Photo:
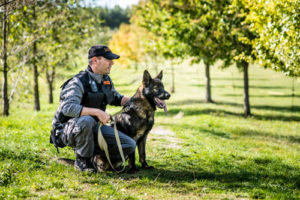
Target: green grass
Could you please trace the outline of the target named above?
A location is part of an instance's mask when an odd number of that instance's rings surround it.
[[[222,71],[215,67],[211,69],[212,81],[212,96],[216,103],[206,105],[203,101],[205,93],[203,66],[195,66],[191,67],[185,63],[175,67],[176,73],[176,91],[168,102],[169,113],[165,114],[161,109],[156,113],[155,128],[162,128],[173,132],[173,135],[162,135],[150,134],[147,143],[147,158],[149,163],[157,169],[149,171],[142,170],[136,174],[132,175],[109,172],[100,174],[87,174],[78,172],[71,166],[66,166],[56,163],[57,158],[62,157],[74,159],[74,154],[71,148],[63,148],[58,155],[55,149],[49,142],[49,134],[54,113],[58,105],[59,88],[55,92],[56,96],[54,105],[47,104],[46,86],[42,84],[42,111],[34,113],[32,104],[15,102],[11,105],[11,116],[0,119],[0,199],[166,199],[300,199],[300,193],[300,82],[295,79],[295,97],[291,96],[292,79],[271,71],[256,67],[250,67],[250,100],[253,116],[247,118],[243,118],[243,84],[242,75],[234,68]],[[142,77],[142,71],[124,70],[114,67],[112,73],[115,86],[121,93],[131,96],[139,85]],[[164,72],[165,89],[171,88],[171,72],[168,67]],[[108,112],[112,114],[116,112],[121,108],[109,107]],[[57,89],[63,80],[58,80]],[[155,71],[151,69],[151,74],[155,75]]]

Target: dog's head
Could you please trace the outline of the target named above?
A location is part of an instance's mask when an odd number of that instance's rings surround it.
[[[160,108],[164,108],[164,111],[167,112],[166,104],[164,100],[166,100],[170,98],[170,94],[166,91],[165,90],[162,81],[163,72],[162,71],[154,78],[151,77],[150,73],[146,70],[145,69],[143,76],[143,94],[154,108],[156,108],[156,106]]]

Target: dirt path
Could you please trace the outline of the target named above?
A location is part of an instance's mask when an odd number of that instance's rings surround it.
[[[178,149],[182,147],[183,142],[177,137],[176,136],[174,132],[165,128],[161,126],[157,126],[151,130],[150,135],[148,136],[152,143],[153,143],[156,145],[160,145],[166,148],[173,149]]]

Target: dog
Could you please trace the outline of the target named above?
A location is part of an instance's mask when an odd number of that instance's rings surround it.
[[[113,119],[116,124],[118,130],[126,134],[135,140],[138,148],[139,157],[139,161],[141,164],[143,169],[152,169],[153,167],[148,165],[146,161],[146,152],[145,150],[147,137],[154,124],[154,114],[157,108],[164,109],[165,112],[167,112],[166,104],[164,100],[170,99],[170,94],[165,90],[162,82],[163,72],[162,70],[155,78],[152,78],[149,72],[146,69],[143,74],[143,78],[142,85],[138,88],[136,92],[131,98],[124,106],[121,112],[114,116]],[[135,162],[135,152],[128,156],[129,162],[129,168],[128,173],[134,173],[138,171]]]

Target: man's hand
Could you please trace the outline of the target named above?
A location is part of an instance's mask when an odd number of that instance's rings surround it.
[[[121,106],[124,106],[125,103],[130,100],[130,97],[124,96],[121,101]]]
[[[110,115],[103,111],[97,108],[82,107],[84,108],[82,110],[80,116],[90,115],[91,116],[96,116],[104,125],[110,121]]]
[[[104,125],[110,121],[110,115],[103,111],[99,109],[99,111],[97,115],[96,114],[97,117]]]

